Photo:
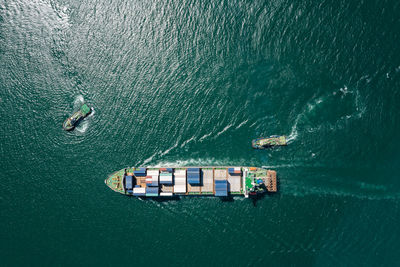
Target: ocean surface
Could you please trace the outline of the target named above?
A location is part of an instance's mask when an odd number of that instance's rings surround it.
[[[102,0],[1,0],[0,5],[0,266],[99,266],[108,265],[147,266],[400,266],[400,2],[396,0],[249,1],[179,0],[170,1]],[[227,165],[264,166],[277,170],[280,181],[280,192],[256,201],[236,197],[229,203],[215,198],[184,198],[172,201],[146,201],[117,194],[105,186],[104,179],[114,171],[130,166],[172,166]],[[289,146],[263,151],[251,149],[251,138],[283,133],[289,140]],[[61,123],[83,103],[93,106],[95,111],[73,132],[64,132]]]

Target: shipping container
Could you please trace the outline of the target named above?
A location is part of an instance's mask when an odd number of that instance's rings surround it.
[[[159,182],[158,181],[154,181],[150,184],[149,185],[149,186],[154,187],[158,187],[159,186]]]
[[[133,190],[133,195],[138,196],[145,196],[146,190],[145,192],[145,188],[136,188],[136,186]]]
[[[128,189],[132,189],[133,187],[133,177],[131,176],[126,176],[125,179],[125,188]]]
[[[189,177],[193,178],[200,177],[200,174],[198,173],[188,172],[187,175],[188,179]]]
[[[214,179],[217,180],[226,180],[227,178],[227,173],[228,175],[227,169],[215,169],[214,172]]]
[[[160,176],[160,183],[163,184],[172,184],[173,182],[172,174],[168,174],[170,175],[166,175]]]
[[[159,192],[159,188],[157,187],[146,187],[146,196],[150,196],[148,197],[154,196],[158,196]]]
[[[200,184],[200,173],[190,172],[188,172],[187,175],[187,180],[189,184]]]
[[[228,196],[228,184],[226,180],[216,180],[215,183],[215,196]]]
[[[187,190],[186,189],[186,170],[176,170],[175,168],[174,175],[174,193],[179,194],[185,194]]]
[[[135,187],[133,190],[134,192],[139,193],[145,193],[146,188],[142,187]]]
[[[203,168],[202,171],[202,185],[201,190],[202,194],[212,194],[213,192],[213,184],[214,180],[213,175],[213,170],[212,168],[208,168],[208,169]]]
[[[154,175],[158,176],[159,174],[159,170],[148,170],[147,173],[148,176],[154,176]]]
[[[174,185],[174,193],[186,193],[186,185]]]

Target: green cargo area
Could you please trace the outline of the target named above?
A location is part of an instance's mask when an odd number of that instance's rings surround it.
[[[81,109],[80,109],[83,115],[84,116],[85,116],[90,112],[90,108],[85,104],[81,106]]]

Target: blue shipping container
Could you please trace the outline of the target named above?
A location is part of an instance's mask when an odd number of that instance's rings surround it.
[[[215,185],[217,186],[218,185],[227,186],[227,180],[215,180]]]
[[[150,184],[149,185],[149,186],[156,187],[158,187],[159,183],[158,185],[158,181],[154,181]]]
[[[196,184],[200,184],[200,177],[196,177],[198,178],[194,177],[190,178],[188,176],[188,183],[193,185]]]
[[[168,181],[160,181],[160,184],[172,184],[172,180]]]
[[[146,176],[146,170],[141,170],[137,171],[134,171],[134,175],[136,176],[140,176],[141,177]]]
[[[228,196],[228,184],[226,180],[216,180],[215,183],[215,196]]]
[[[228,194],[227,191],[216,191],[215,194],[215,196],[221,197],[225,197],[229,195]]]
[[[200,178],[200,174],[198,173],[190,173],[188,171],[187,175],[187,178]]]
[[[133,187],[133,177],[131,176],[126,176],[125,179],[125,188],[128,189],[132,189]]]
[[[146,196],[149,192],[149,194],[158,194],[159,188],[157,187],[146,187]]]

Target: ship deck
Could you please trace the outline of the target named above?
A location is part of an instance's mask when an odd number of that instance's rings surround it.
[[[267,192],[277,192],[277,178],[276,171],[252,167],[189,167],[167,168],[135,168],[131,167],[118,171],[113,174],[106,180],[106,184],[113,190],[122,194],[133,195],[137,192],[141,191],[140,196],[147,196],[147,189],[152,189],[151,196],[165,196],[182,195],[207,196],[218,195],[222,191],[215,185],[222,183],[226,188],[221,190],[229,195],[243,195],[247,197],[249,192],[257,188],[257,183],[262,182],[265,186]],[[131,176],[132,182],[132,188],[126,188],[124,176]],[[198,173],[194,175],[196,183],[189,179],[189,171],[193,172],[193,170]],[[172,179],[169,181],[161,183],[161,176],[164,179]],[[146,173],[155,173],[156,175],[150,176]],[[194,177],[192,172],[190,176]],[[150,180],[153,179],[155,184]],[[231,169],[234,168],[235,172]]]

